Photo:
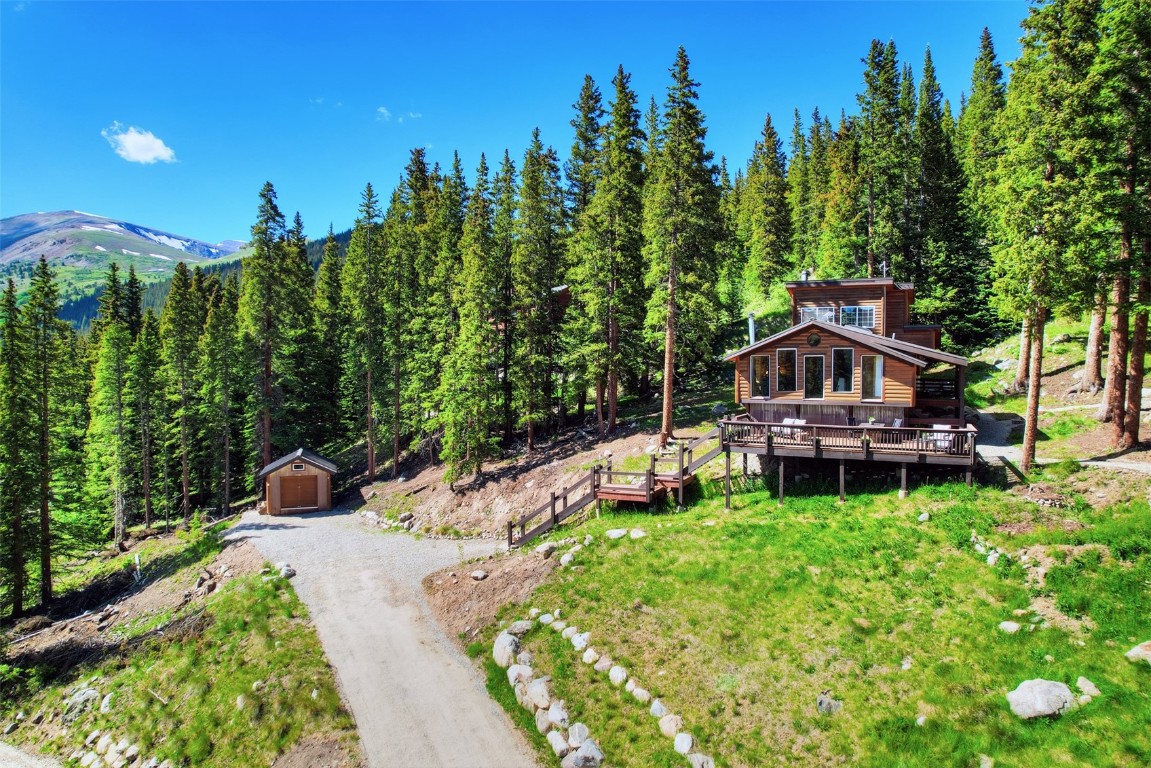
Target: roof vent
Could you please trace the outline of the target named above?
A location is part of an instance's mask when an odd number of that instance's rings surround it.
[[[810,270],[805,269],[800,272],[800,280],[805,282],[809,280]]]

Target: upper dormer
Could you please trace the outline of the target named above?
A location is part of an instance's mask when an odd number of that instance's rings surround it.
[[[891,278],[861,278],[838,280],[801,280],[784,283],[792,303],[792,324],[797,325],[808,320],[816,320],[866,330],[876,334],[936,349],[940,346],[941,326],[911,325],[909,321],[911,308],[914,301],[914,288],[910,283],[898,282]]]

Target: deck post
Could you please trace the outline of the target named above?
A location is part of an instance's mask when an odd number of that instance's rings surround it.
[[[969,488],[973,486],[973,471],[971,466],[968,466],[966,472],[966,483]]]
[[[508,523],[507,534],[507,538],[509,550],[513,546],[514,528],[514,521],[509,519]]]
[[[900,463],[900,485],[899,498],[901,499],[906,498],[908,494],[907,485],[907,462]]]
[[[552,490],[551,495],[550,509],[551,511],[551,527],[553,528],[557,526],[556,499],[556,493]]]
[[[748,455],[745,451],[742,455],[742,472],[745,479],[748,475]],[[729,461],[730,463],[730,456]]]
[[[957,389],[956,396],[957,400],[956,411],[956,416],[961,422],[964,421],[965,401],[965,386],[966,366],[956,366],[956,379]]]
[[[839,503],[845,503],[845,460],[841,458],[839,461]]]
[[[731,507],[731,461],[730,448],[725,449],[725,510],[730,511]],[[746,454],[744,454],[745,466],[745,476],[746,474]]]
[[[779,459],[778,472],[778,505],[782,507],[784,499],[784,460],[781,456]]]
[[[602,501],[598,493],[600,485],[599,475],[600,473],[600,467],[597,465],[593,467],[592,484],[592,489],[593,497],[595,500],[595,507],[596,517],[599,518],[601,514]]]
[[[678,460],[678,477],[677,500],[677,505],[681,511],[684,504],[684,486],[685,482],[684,471],[684,447],[683,442],[679,443]]]

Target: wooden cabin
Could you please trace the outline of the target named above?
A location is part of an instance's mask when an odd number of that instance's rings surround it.
[[[257,476],[263,481],[265,490],[265,510],[267,514],[275,515],[328,510],[332,508],[331,480],[337,469],[335,464],[304,448],[299,449],[265,466]]]
[[[965,423],[963,397],[968,360],[939,349],[941,326],[909,324],[914,288],[886,277],[851,280],[803,280],[785,284],[792,299],[792,328],[750,344],[726,357],[735,367],[735,398],[745,412],[720,422],[721,442],[730,462],[730,452],[778,458],[782,501],[784,458],[838,459],[841,499],[844,492],[844,461],[881,461],[901,464],[901,489],[906,490],[908,464],[938,464],[964,467],[969,484],[976,461],[976,430]]]
[[[907,323],[914,296],[913,286],[884,277],[854,280],[797,281],[785,284],[792,299],[793,327],[734,352],[725,359],[735,364],[735,399],[755,421],[781,421],[785,418],[804,419],[807,423],[850,426],[877,422],[892,426],[963,425],[963,397],[967,359],[938,349],[942,327]]]

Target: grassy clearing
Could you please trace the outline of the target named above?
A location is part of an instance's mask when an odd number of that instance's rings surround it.
[[[254,574],[228,581],[204,602],[191,603],[182,610],[162,613],[128,629],[125,638],[137,637],[158,625],[173,622],[170,629],[135,648],[107,658],[90,667],[76,669],[20,698],[4,702],[0,710],[51,713],[77,684],[93,681],[102,695],[112,693],[112,711],[104,715],[93,709],[79,718],[67,735],[57,732],[38,745],[42,750],[68,756],[87,732],[98,728],[139,744],[142,753],[182,765],[210,766],[267,765],[304,737],[314,734],[335,734],[355,752],[355,725],[343,708],[333,675],[305,610],[288,581]],[[195,570],[221,547],[215,531],[165,542],[161,559]],[[36,745],[40,732],[23,728],[9,737]],[[40,670],[41,679],[48,679],[48,671]]]
[[[579,567],[560,570],[532,599],[540,609],[563,608],[564,618],[592,632],[592,645],[628,668],[639,683],[681,715],[704,749],[725,766],[825,764],[844,761],[874,766],[973,765],[985,753],[1002,765],[1147,765],[1150,760],[1148,673],[1121,657],[1130,645],[1151,635],[1151,512],[1143,501],[1100,513],[1081,503],[1060,513],[1088,526],[1074,532],[1038,527],[1012,542],[994,529],[1005,520],[1027,519],[1037,508],[1002,492],[950,484],[920,488],[904,501],[889,493],[856,495],[840,506],[833,495],[793,493],[780,509],[768,489],[739,494],[730,514],[707,488],[704,500],[680,515],[608,514],[580,529],[598,536],[578,557]],[[536,629],[525,640],[576,718],[586,722],[616,766],[682,766],[645,708],[580,662],[568,643],[549,630]],[[1092,680],[1104,694],[1086,707],[1053,722],[1024,723],[1010,713],[1004,694],[1026,679],[1042,677],[1074,684],[1080,674]],[[1056,561],[1042,590],[1030,591],[1021,565],[1004,557],[993,569],[971,548],[971,530],[1013,551],[1021,544],[1049,544],[1098,543],[1109,548],[1104,556],[1081,554]],[[1036,597],[1050,597],[1062,611],[1093,620],[1096,628],[1078,636],[1045,625],[1029,608]],[[650,535],[642,540],[610,542],[601,535],[606,528],[642,526]],[[814,702],[824,688],[845,703],[842,713],[820,716]],[[998,622],[1011,618],[1035,629],[1010,636],[997,630]],[[915,519],[924,510],[933,516],[925,525]],[[525,609],[508,608],[509,620]]]

